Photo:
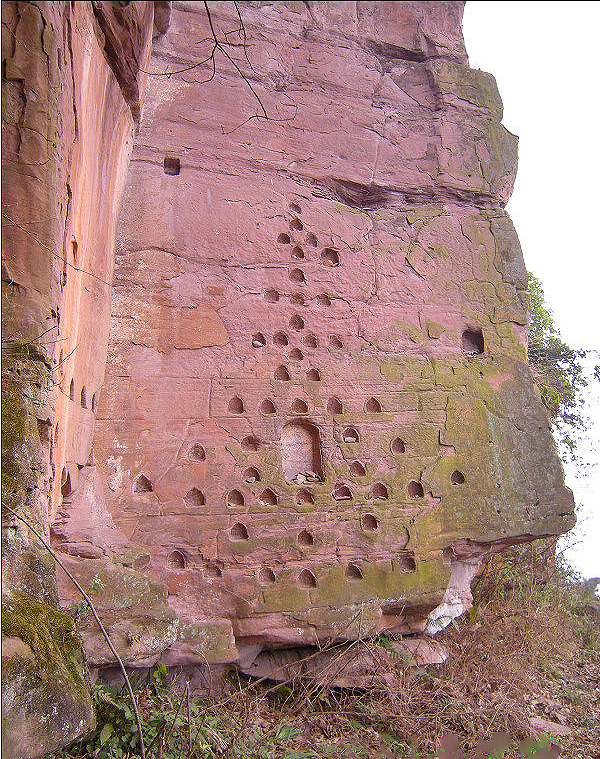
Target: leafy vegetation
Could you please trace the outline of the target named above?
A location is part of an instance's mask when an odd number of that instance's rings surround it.
[[[530,273],[529,275],[530,315],[528,357],[545,406],[557,433],[558,441],[566,455],[572,459],[577,459],[577,434],[585,428],[585,419],[583,415],[583,399],[582,390],[588,385],[583,363],[588,351],[570,348],[562,339],[556,328],[553,316],[545,301],[543,288],[540,280]]]

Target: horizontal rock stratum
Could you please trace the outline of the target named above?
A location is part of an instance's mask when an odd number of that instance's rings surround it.
[[[512,543],[564,532],[573,524],[573,509],[546,418],[526,364],[527,276],[517,236],[504,210],[516,173],[517,139],[501,125],[502,107],[493,77],[469,68],[462,38],[460,3],[298,3],[242,4],[243,33],[232,3],[209,5],[218,39],[245,40],[250,67],[239,49],[226,46],[242,73],[217,48],[214,63],[197,64],[212,50],[206,12],[202,3],[174,3],[168,32],[154,43],[144,104],[118,229],[109,355],[93,441],[94,463],[79,472],[79,487],[64,501],[53,530],[79,576],[104,580],[98,600],[123,656],[130,664],[229,662],[258,655],[261,648],[304,646],[387,632],[435,632],[470,605],[470,582],[486,553]],[[92,664],[107,664],[110,658],[90,625],[87,647]]]

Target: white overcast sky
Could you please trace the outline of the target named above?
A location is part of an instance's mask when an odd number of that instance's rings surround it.
[[[521,241],[527,268],[541,279],[549,305],[562,336],[571,347],[600,350],[600,154],[599,149],[600,111],[600,69],[599,58],[600,2],[492,2],[473,0],[466,3],[463,29],[471,66],[494,74],[504,103],[504,126],[520,137],[518,174],[515,189],[507,208],[514,222]],[[572,546],[566,553],[571,564],[585,576],[600,576],[600,385],[596,382],[587,392],[589,421],[586,448],[597,450],[590,456],[597,464],[587,476],[567,465],[567,484],[574,490],[581,523],[568,538]]]

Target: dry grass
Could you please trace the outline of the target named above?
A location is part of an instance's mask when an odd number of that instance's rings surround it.
[[[426,668],[406,668],[400,661],[388,675],[389,685],[364,692],[343,692],[301,683],[278,686],[240,682],[222,705],[233,712],[243,709],[247,724],[260,724],[268,730],[282,721],[296,726],[299,732],[293,743],[300,756],[347,757],[403,756],[409,753],[430,757],[448,732],[459,737],[461,747],[468,757],[479,743],[501,731],[511,739],[513,748],[503,755],[508,759],[525,755],[518,744],[537,735],[530,722],[536,716],[567,727],[572,733],[554,740],[563,757],[570,759],[589,759],[600,756],[600,618],[588,609],[590,599],[564,571],[555,570],[547,582],[536,581],[527,556],[515,551],[507,556],[497,557],[475,589],[476,602],[473,611],[440,635],[452,654],[444,665]],[[376,642],[360,644],[373,647]]]
[[[389,655],[389,639],[354,643],[351,651],[373,653],[378,671],[370,690],[345,691],[312,682],[294,681],[283,684],[250,680],[232,672],[218,700],[190,699],[182,710],[182,701],[148,685],[138,696],[148,738],[152,742],[150,755],[170,759],[215,759],[222,756],[232,759],[346,759],[411,756],[434,757],[444,735],[453,734],[465,756],[501,756],[489,751],[482,753],[481,742],[502,731],[512,746],[502,755],[507,759],[530,756],[518,743],[535,735],[530,719],[537,717],[569,728],[570,735],[555,740],[564,759],[590,759],[600,756],[600,613],[592,611],[593,601],[567,573],[556,570],[546,582],[534,579],[546,573],[548,562],[532,562],[533,553],[517,549],[495,558],[474,588],[475,605],[470,613],[439,635],[452,653],[445,665],[426,668],[410,667]],[[99,745],[100,723],[96,737],[62,753],[60,757],[134,757],[137,751]],[[329,665],[327,671],[335,673],[337,667]]]

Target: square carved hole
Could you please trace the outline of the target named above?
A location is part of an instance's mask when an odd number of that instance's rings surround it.
[[[163,163],[163,169],[165,174],[173,176],[180,174],[180,159],[176,157],[170,156],[165,156]]]

